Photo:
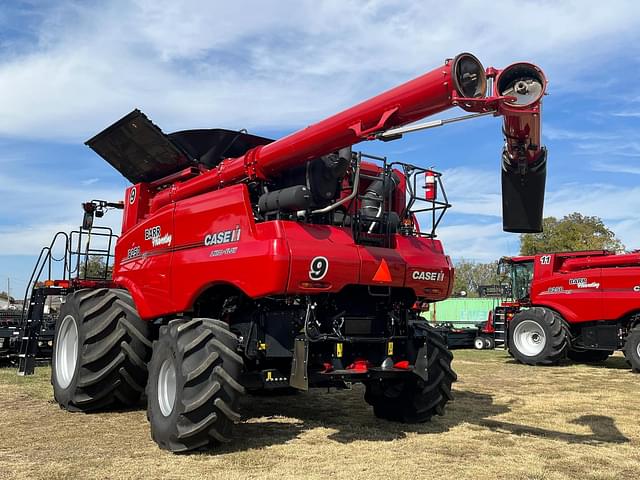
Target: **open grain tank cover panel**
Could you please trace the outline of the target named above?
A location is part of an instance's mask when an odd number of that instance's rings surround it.
[[[85,143],[110,164],[132,183],[151,182],[170,175],[195,164],[194,160],[174,143],[140,111],[136,109],[101,132],[96,135]]]

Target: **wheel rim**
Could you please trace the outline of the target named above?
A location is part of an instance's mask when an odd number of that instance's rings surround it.
[[[171,359],[165,359],[161,366],[158,378],[158,401],[161,411],[164,416],[169,416],[172,412],[174,407],[176,394],[176,372],[174,364]]]
[[[638,342],[636,349],[638,357],[640,358],[640,342]]]
[[[59,328],[58,337],[56,341],[56,347],[55,358],[56,364],[55,369],[57,382],[63,388],[67,388],[70,384],[75,373],[77,363],[78,351],[78,330],[75,320],[71,315],[67,315],[63,320]]]
[[[516,347],[521,354],[532,357],[539,355],[544,349],[546,345],[546,336],[544,331],[540,325],[536,322],[531,320],[525,320],[517,325],[514,330],[513,339]]]
[[[484,342],[482,339],[478,338],[474,340],[474,345],[476,349],[483,349],[484,347]]]

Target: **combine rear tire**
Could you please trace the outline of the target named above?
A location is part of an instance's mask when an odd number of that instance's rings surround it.
[[[130,295],[126,290],[101,288],[93,290],[79,290],[67,296],[66,301],[62,306],[56,328],[52,361],[52,374],[51,379],[55,399],[62,408],[71,411],[88,411],[122,407],[130,407],[139,404],[147,381],[147,362],[151,353],[149,324],[141,320]]]
[[[568,330],[561,317],[548,309],[538,307],[534,307],[527,310],[520,312],[513,317],[509,324],[509,352],[517,360],[528,365],[549,365],[556,364],[566,356],[569,345]]]
[[[422,423],[430,420],[433,415],[442,415],[447,402],[452,399],[451,386],[457,377],[451,367],[452,355],[440,335],[428,327],[426,340],[428,356],[428,380],[424,381],[416,375],[412,374],[403,380],[387,380],[379,382],[371,382],[366,385],[365,401],[373,406],[375,416],[386,420],[407,423]]]
[[[175,452],[181,452],[205,447],[230,440],[232,425],[240,419],[237,409],[239,396],[245,393],[239,381],[243,366],[243,358],[237,353],[238,337],[229,330],[227,324],[217,320],[198,318],[190,320],[174,320],[160,329],[160,337],[154,344],[152,357],[149,368],[149,380],[147,388],[148,404],[148,416],[151,426],[151,437],[161,448]]]
[[[624,353],[625,357],[632,367],[632,371],[636,373],[640,373],[640,325],[636,325],[630,332],[627,337],[625,342]]]
[[[567,354],[568,358],[578,363],[598,363],[606,361],[613,353],[613,351],[593,350],[578,350],[570,349]]]

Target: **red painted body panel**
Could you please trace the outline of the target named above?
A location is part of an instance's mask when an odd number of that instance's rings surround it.
[[[128,187],[125,192],[125,196],[124,209],[122,223],[122,233],[126,232],[132,228],[142,219],[148,214],[149,210],[150,200],[152,197],[152,193],[148,185],[143,183],[141,183]]]
[[[557,311],[570,323],[579,323],[602,320],[617,320],[640,310],[640,254],[636,253],[618,255],[604,251],[588,251],[532,256],[534,263],[534,274],[530,293],[531,305],[544,306]],[[526,261],[528,257],[517,257],[519,261]]]
[[[360,265],[358,249],[353,240],[350,229],[346,228],[323,225],[308,225],[290,221],[282,221],[281,223],[287,239],[288,251],[291,256],[290,274],[287,286],[287,293],[312,293],[320,291],[338,291],[348,284],[358,284],[360,280]],[[327,258],[329,265],[326,275],[318,281],[327,285],[317,289],[305,288],[302,284],[311,282],[309,275],[311,260],[319,255]]]
[[[406,282],[406,263],[402,258],[398,250],[392,249],[359,245],[358,250],[360,261],[360,276],[362,284],[395,287],[403,287]],[[391,282],[381,282],[374,279],[381,265],[383,258],[386,263],[391,277]]]
[[[449,256],[445,255],[442,244],[439,240],[423,238],[397,236],[396,245],[401,257],[407,266],[405,286],[413,289],[432,301],[440,301],[449,297],[453,288],[454,278],[454,269],[453,264]],[[443,274],[438,279],[432,280],[414,279],[414,272],[420,272],[425,271]]]
[[[113,281],[130,291],[136,302],[140,315],[145,318],[153,317],[155,311],[170,311],[172,295],[171,287],[170,268],[172,253],[166,244],[154,246],[149,238],[145,239],[145,231],[159,226],[161,234],[173,234],[174,204],[167,206],[153,216],[139,223],[135,227],[122,234],[116,245],[115,253],[116,262],[114,266]]]
[[[255,297],[284,292],[289,272],[289,251],[281,229],[256,225],[253,221],[246,185],[239,184],[185,200],[162,210],[167,212],[161,223],[157,214],[122,236],[116,250],[117,263],[114,272],[114,281],[130,289],[142,318],[152,318],[187,310],[191,307],[195,298],[208,287],[218,283],[226,283],[234,285],[251,297]],[[169,243],[154,247],[151,240],[144,240],[144,229],[160,226],[160,238],[170,234]],[[227,239],[222,238],[224,243],[205,245],[206,236],[221,232],[231,232]],[[126,251],[142,244],[139,257],[127,260]],[[240,237],[231,242],[233,233],[239,227]]]
[[[238,184],[181,201],[166,207],[122,236],[116,249],[117,261],[114,273],[114,282],[130,289],[142,318],[153,318],[189,310],[198,296],[211,285],[232,284],[251,298],[280,294],[310,294],[324,292],[338,292],[346,286],[356,284],[412,288],[418,297],[431,301],[442,300],[449,295],[452,283],[453,269],[438,240],[424,238],[396,236],[396,249],[356,245],[349,228],[284,221],[254,222],[246,185]],[[309,275],[311,260],[318,256],[325,256],[329,265],[326,275],[314,284]],[[391,275],[391,282],[377,282],[373,279],[384,258]],[[221,234],[223,243],[206,245],[208,236]],[[135,255],[128,259],[128,252],[133,250]]]

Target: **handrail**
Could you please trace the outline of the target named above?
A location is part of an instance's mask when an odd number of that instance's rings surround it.
[[[26,321],[25,316],[27,310],[27,306],[31,300],[30,290],[38,281],[46,265],[47,266],[49,277],[51,277],[52,269],[52,261],[64,261],[63,268],[63,279],[65,279],[70,266],[68,263],[69,239],[69,235],[65,232],[59,231],[54,236],[52,241],[48,247],[46,246],[42,248],[26,287],[22,312],[22,322]],[[65,242],[64,255],[61,259],[57,260],[53,257],[52,252],[60,236],[65,237]]]
[[[105,259],[104,271],[100,277],[93,277],[89,279],[106,279],[112,262],[115,256],[112,252],[114,241],[118,236],[113,234],[113,230],[109,227],[92,227],[98,232],[86,231],[81,228],[68,233],[60,231],[55,234],[49,246],[42,247],[29,280],[26,287],[21,317],[23,322],[25,321],[33,290],[40,280],[42,275],[46,268],[48,280],[52,280],[54,264],[62,262],[62,277],[58,280],[71,281],[73,277],[80,279],[82,260],[84,256],[85,280],[87,276],[89,255],[98,254]],[[91,235],[108,239],[106,249],[91,249]],[[60,238],[64,238],[63,254],[59,257],[54,256],[55,248],[60,243]],[[74,248],[75,235],[78,237],[77,248]],[[83,249],[83,239],[86,234],[87,241]]]

